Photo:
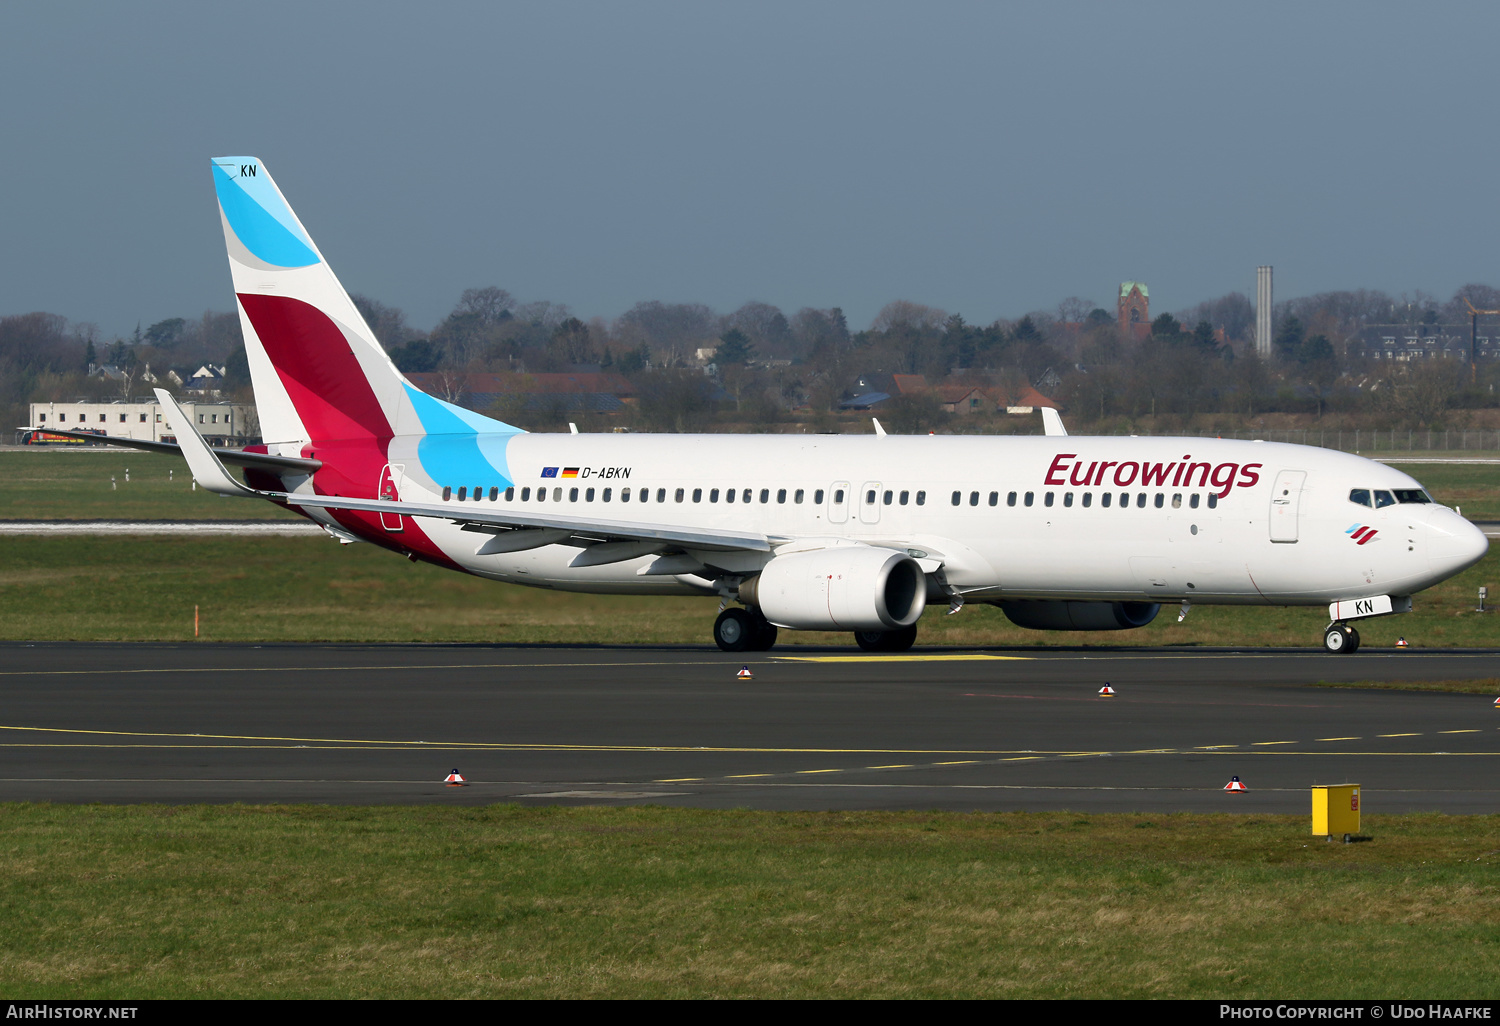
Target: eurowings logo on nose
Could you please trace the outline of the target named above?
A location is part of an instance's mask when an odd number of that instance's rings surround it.
[[[1344,533],[1352,538],[1357,544],[1362,546],[1374,538],[1378,532],[1377,529],[1356,523],[1356,524],[1347,529]]]

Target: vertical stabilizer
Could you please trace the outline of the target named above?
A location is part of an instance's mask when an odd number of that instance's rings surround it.
[[[444,425],[458,417],[465,432],[513,432],[517,430],[423,395],[404,379],[375,337],[260,160],[254,157],[215,157],[213,173],[263,437],[273,452],[287,453],[312,445],[385,451],[393,435],[418,436],[452,430]]]

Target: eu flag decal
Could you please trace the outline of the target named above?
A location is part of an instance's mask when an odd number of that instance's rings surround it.
[[[557,478],[559,467],[546,467],[542,469],[541,476],[543,478]]]

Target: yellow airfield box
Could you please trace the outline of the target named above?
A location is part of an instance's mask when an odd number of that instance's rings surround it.
[[[1316,786],[1312,788],[1312,835],[1319,836],[1357,835],[1360,829],[1360,784],[1340,784],[1334,785]]]

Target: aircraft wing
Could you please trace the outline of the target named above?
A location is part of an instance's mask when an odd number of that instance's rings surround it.
[[[322,466],[322,461],[314,459],[247,452],[237,449],[209,448],[222,462],[234,465],[280,470],[295,470],[310,474]],[[40,429],[46,434],[73,438],[151,452],[175,455],[183,455],[182,447],[178,444],[128,438],[61,429]]]

